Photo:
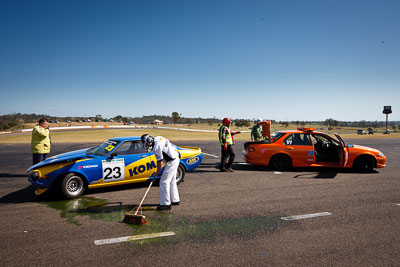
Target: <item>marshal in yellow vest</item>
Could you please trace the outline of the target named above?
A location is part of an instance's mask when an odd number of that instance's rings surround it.
[[[32,153],[41,153],[45,154],[50,152],[50,148],[51,144],[50,139],[50,134],[49,129],[43,128],[42,126],[38,125],[37,124],[32,131],[31,147]]]

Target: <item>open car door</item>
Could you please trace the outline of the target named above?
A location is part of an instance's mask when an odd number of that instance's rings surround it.
[[[336,133],[335,134],[335,135],[339,142],[340,143],[342,155],[341,156],[341,168],[344,168],[346,165],[348,161],[349,155],[348,147],[345,144],[342,138]]]
[[[271,126],[271,121],[267,120],[269,121],[263,121],[261,122],[262,128],[262,135],[264,138],[265,139],[271,140],[271,134],[270,130]]]

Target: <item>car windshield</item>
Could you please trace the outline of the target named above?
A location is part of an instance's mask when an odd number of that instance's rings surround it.
[[[97,147],[92,150],[88,150],[87,153],[99,156],[105,156],[115,148],[120,142],[120,141],[113,140],[109,140]]]

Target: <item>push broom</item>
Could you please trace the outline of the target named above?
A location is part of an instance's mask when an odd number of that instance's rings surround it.
[[[133,209],[129,212],[125,213],[124,220],[123,220],[125,223],[139,225],[145,224],[149,223],[145,220],[145,216],[143,215],[139,215],[138,212],[151,187],[154,181],[154,174],[156,173],[153,173],[151,177],[153,177],[153,178],[150,183],[139,205]],[[135,208],[137,208],[136,209],[135,213],[132,213]]]

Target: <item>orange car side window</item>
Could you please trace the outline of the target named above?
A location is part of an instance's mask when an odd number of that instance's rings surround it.
[[[309,134],[299,133],[293,133],[286,138],[283,143],[286,145],[296,145],[311,146],[311,140]]]

